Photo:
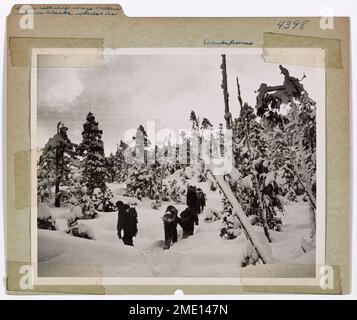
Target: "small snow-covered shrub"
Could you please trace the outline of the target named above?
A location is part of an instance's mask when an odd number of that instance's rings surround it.
[[[77,206],[73,206],[65,215],[65,216],[67,220],[68,229],[66,232],[74,236],[93,240],[95,239],[95,235],[93,229],[86,225],[82,223],[78,223],[78,220],[84,217],[83,212],[82,214],[82,209],[79,205]]]
[[[220,236],[225,239],[231,240],[236,238],[242,233],[242,229],[238,219],[235,215],[228,211],[223,214],[222,223],[220,231]]]
[[[162,205],[162,201],[158,199],[152,202],[151,203],[151,208],[156,210],[160,209]]]
[[[258,216],[253,214],[249,216],[248,217],[249,222],[253,225],[256,225],[258,220]]]
[[[137,189],[135,192],[134,196],[140,201],[143,199],[143,194],[140,189]],[[128,195],[128,193],[125,194]]]
[[[195,175],[195,170],[191,167],[186,167],[182,172],[180,175],[181,176],[185,179],[188,180],[192,179]]]
[[[64,203],[68,205],[75,206],[80,206],[85,219],[89,219],[94,218],[96,217],[97,213],[94,206],[93,200],[87,193],[88,189],[87,187],[82,185],[77,181],[75,181],[73,185],[66,190],[66,196],[62,198],[64,199]]]
[[[165,201],[166,202],[170,201],[169,197],[169,193],[168,189],[166,185],[163,186],[162,195],[162,201]]]
[[[258,255],[257,251],[255,250],[254,249],[252,245],[249,241],[247,241],[241,252],[241,267],[245,267],[249,265],[254,265],[258,264],[262,262]]]
[[[80,203],[83,215],[83,219],[92,219],[96,217],[97,216],[97,212],[95,210],[94,205],[90,196],[86,194],[82,196]]]
[[[41,174],[41,170],[38,170],[38,179],[37,190],[38,199],[40,203],[46,202],[50,202],[53,198],[52,185],[53,187],[54,181],[55,179],[52,177],[48,177],[48,175],[53,175],[52,171],[48,173],[44,172],[45,175],[47,175],[47,178],[44,178]]]
[[[127,180],[126,179],[127,189],[124,195],[130,197],[135,197],[140,200],[143,198],[148,198],[155,201],[155,195],[158,191],[161,197],[162,192],[163,180],[166,175],[165,171],[162,166],[157,165],[151,166],[140,164],[135,164],[130,167]]]
[[[182,197],[184,190],[184,188],[176,179],[172,180],[170,185],[169,188],[170,192],[169,190],[170,199],[175,202],[178,203],[182,203]]]
[[[109,201],[105,204],[104,208],[104,212],[114,212],[116,211],[116,207],[114,203],[110,201]]]
[[[216,191],[217,189],[217,184],[214,182],[210,181],[210,191]]]
[[[222,216],[221,217],[221,212],[215,208],[209,207],[205,207],[203,213],[203,217],[205,222],[206,221],[208,222],[220,220]]]
[[[40,205],[39,207],[38,205],[37,216],[37,223],[38,229],[55,230],[59,229],[58,228],[56,224],[56,220],[54,219],[48,206],[46,205]]]
[[[199,174],[197,178],[197,180],[199,183],[204,182],[208,181],[207,180],[206,178],[203,174]]]
[[[114,197],[112,192],[108,187],[104,192],[99,189],[100,188],[95,188],[93,192],[92,199],[94,207],[97,210],[107,212],[111,211],[115,211],[115,209],[114,205],[110,200]]]
[[[67,223],[69,230],[74,226],[78,224],[77,223],[78,219],[83,218],[82,208],[78,205],[77,206],[73,206],[69,211],[65,213],[65,217],[67,221]]]
[[[95,240],[95,234],[93,229],[87,225],[86,225],[82,223],[78,224],[72,228],[70,233],[74,236],[91,240]]]

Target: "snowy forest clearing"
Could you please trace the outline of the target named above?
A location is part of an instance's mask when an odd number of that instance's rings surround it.
[[[177,114],[160,113],[160,124],[169,123],[177,118],[186,123],[188,129],[174,131],[169,128],[155,129],[155,122],[147,118],[139,121],[134,114],[135,128],[127,127],[122,141],[117,135],[107,136],[92,111],[88,110],[79,143],[72,142],[68,131],[72,133],[62,120],[57,123],[57,130],[40,151],[37,167],[37,211],[39,276],[88,276],[95,275],[109,277],[192,277],[238,278],[243,271],[256,269],[258,273],[269,265],[290,264],[293,276],[307,276],[306,268],[298,268],[302,264],[309,267],[316,264],[316,149],[316,102],[310,98],[302,83],[306,75],[300,79],[290,75],[289,70],[281,65],[275,67],[283,76],[283,84],[269,85],[257,82],[256,103],[252,106],[243,101],[239,80],[235,76],[237,100],[229,99],[226,55],[222,54],[220,67],[215,72],[221,73],[225,113],[218,112],[213,125],[203,109],[199,115],[192,109],[189,114],[177,110]],[[104,138],[117,144],[115,152],[105,153]],[[112,119],[116,127],[125,123],[125,117]],[[235,109],[240,112],[235,118],[230,111]],[[153,91],[162,93],[160,85]],[[278,266],[276,277],[281,277]]]
[[[164,230],[161,218],[165,209],[159,210],[152,209],[150,200],[140,201],[131,197],[130,201],[136,201],[137,205],[139,231],[138,235],[134,240],[134,247],[126,246],[118,239],[116,230],[117,212],[99,213],[95,220],[79,220],[94,230],[96,240],[92,241],[71,236],[63,232],[66,228],[65,215],[66,208],[50,208],[58,224],[60,231],[38,230],[39,242],[38,251],[38,267],[40,276],[94,276],[119,277],[239,277],[241,264],[248,252],[250,245],[243,233],[235,239],[227,241],[219,236],[221,220],[209,222],[204,221],[204,213],[200,215],[200,223],[193,236],[182,240],[182,230],[178,226],[178,242],[168,250],[163,250],[164,240]],[[308,203],[300,202],[289,205],[283,220],[283,232],[272,232],[273,241],[271,245],[274,257],[282,262],[291,263],[299,263],[299,258],[305,255],[300,246],[301,238],[309,234],[309,222]],[[207,192],[208,204],[207,209],[212,204],[216,204],[220,193],[210,191],[206,182],[198,185]],[[121,199],[128,202],[128,197],[117,195],[123,187],[117,184],[111,184],[110,188],[114,191],[115,200]],[[300,263],[315,265],[315,254],[311,254]],[[259,232],[263,233],[262,227],[253,227]],[[182,205],[178,207],[179,211],[185,209]],[[81,268],[72,268],[79,265]]]

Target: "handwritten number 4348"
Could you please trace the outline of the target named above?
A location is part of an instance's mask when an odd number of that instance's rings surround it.
[[[288,29],[293,30],[295,29],[300,30],[298,29],[303,30],[305,25],[310,21],[308,20],[294,20],[296,21],[288,20],[280,20],[278,24],[277,25],[278,29]]]

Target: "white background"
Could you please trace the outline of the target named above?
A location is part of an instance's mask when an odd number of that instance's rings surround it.
[[[61,0],[52,1],[48,0],[41,1],[37,0],[6,0],[1,2],[0,10],[1,18],[0,36],[3,47],[2,53],[6,52],[6,17],[10,12],[12,6],[17,3],[27,4],[42,3],[97,3],[110,4],[117,3],[121,4],[127,16],[163,16],[167,17],[176,16],[180,17],[187,16],[196,17],[201,16],[214,17],[225,16],[229,17],[258,16],[351,16],[351,24],[352,58],[356,55],[357,50],[355,38],[356,32],[357,7],[354,0],[330,0],[326,1],[318,0],[301,0],[297,1],[275,0],[269,0],[269,6],[266,1],[250,0],[216,0],[212,1],[204,0],[122,0],[118,1],[114,0],[105,1],[81,0],[77,1]],[[81,297],[75,296],[28,296],[9,296],[5,294],[4,278],[5,272],[4,201],[4,181],[5,177],[4,158],[4,153],[0,159],[2,165],[0,173],[0,192],[2,196],[0,204],[0,299],[7,299],[109,299],[133,299],[133,296],[85,296]],[[278,295],[271,296],[267,295],[211,296],[179,296],[185,299],[243,299],[309,299],[357,299],[357,283],[355,273],[352,272],[352,294],[348,296]],[[357,262],[357,226],[356,219],[353,219],[353,227],[351,243],[354,244],[352,250],[352,270],[356,268]],[[353,127],[357,122],[356,112],[351,112],[351,119],[351,140],[354,159],[357,154],[356,149],[356,132]],[[3,95],[2,104],[5,105],[6,80],[5,67],[5,58],[3,54],[0,82]],[[5,111],[0,113],[0,123],[2,138],[0,142],[0,150],[5,150],[5,129],[6,125],[4,117]],[[134,296],[139,299],[177,299],[178,296]],[[356,64],[353,60],[352,84],[356,84]],[[353,170],[353,182],[352,189],[355,190],[357,179],[356,170]],[[356,102],[357,96],[357,91],[353,91],[351,99]],[[355,193],[353,192],[351,199]]]

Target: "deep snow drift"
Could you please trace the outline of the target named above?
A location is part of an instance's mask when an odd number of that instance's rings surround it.
[[[164,202],[159,211],[151,208],[151,200],[140,201],[135,198],[130,198],[122,196],[125,185],[109,184],[114,196],[114,202],[120,199],[126,202],[136,203],[139,233],[134,240],[134,247],[126,246],[118,239],[116,230],[117,212],[99,213],[98,217],[92,220],[85,220],[80,222],[91,227],[95,233],[95,240],[89,240],[74,237],[65,233],[66,226],[65,215],[69,209],[63,208],[51,208],[52,215],[56,218],[59,227],[59,231],[38,230],[38,276],[60,276],[145,277],[240,277],[241,263],[251,248],[243,232],[238,238],[232,240],[222,239],[219,235],[221,221],[205,222],[203,218],[204,214],[200,214],[200,224],[195,229],[195,234],[187,239],[182,239],[182,230],[178,225],[179,241],[168,250],[163,250],[164,236],[164,230],[161,218],[167,206],[172,203],[180,212],[186,207],[172,202]],[[306,255],[301,248],[301,239],[309,234],[309,215],[307,203],[301,202],[289,205],[286,209],[286,214],[283,218],[283,232],[271,232],[273,241],[271,245],[274,257],[283,263],[295,264],[315,264],[315,250]],[[217,191],[210,191],[208,182],[198,183],[194,176],[190,182],[202,188],[207,196],[207,208],[216,208],[221,206],[221,194]],[[261,227],[255,227],[257,231],[262,232]],[[255,268],[254,265],[247,268]]]

